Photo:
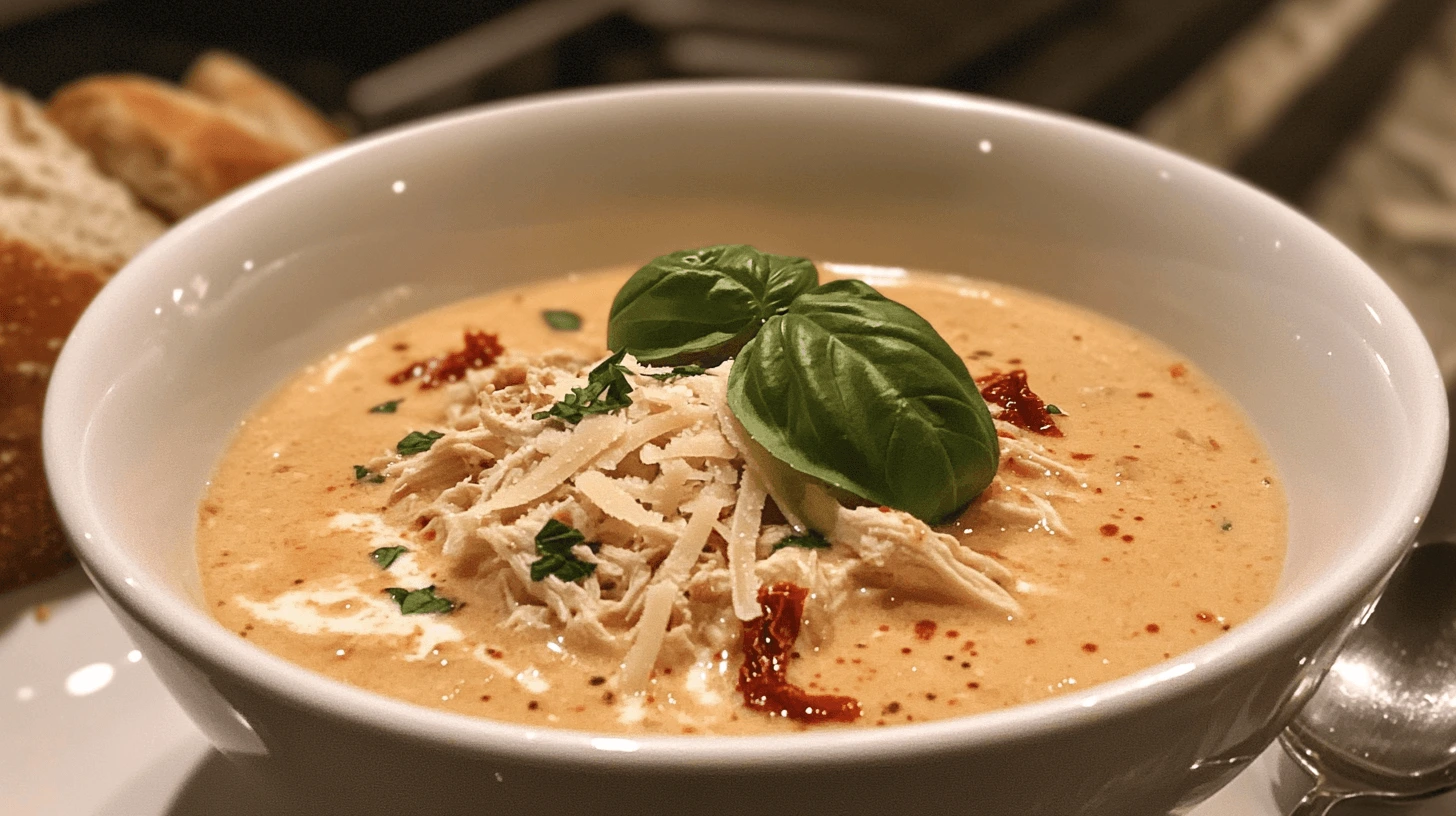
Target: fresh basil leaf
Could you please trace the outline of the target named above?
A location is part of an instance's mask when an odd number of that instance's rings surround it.
[[[685,377],[702,375],[706,373],[706,369],[702,366],[697,364],[688,364],[690,365],[675,366],[668,372],[652,374],[648,376],[661,381],[670,381]]]
[[[798,297],[785,314],[770,319],[756,338],[740,352],[729,375],[728,404],[751,438],[786,466],[871,502],[900,509],[930,523],[938,523],[963,508],[989,485],[999,464],[999,445],[990,414],[962,360],[923,318],[860,281],[847,280],[828,283]]]
[[[391,414],[396,412],[398,406],[402,399],[395,399],[378,404],[373,406],[369,409],[369,413],[384,413]]]
[[[789,535],[773,545],[772,550],[776,551],[790,546],[811,549],[826,549],[830,547],[830,543],[820,534],[811,530],[807,533],[802,535]]]
[[[385,482],[385,475],[376,473],[364,466],[354,464],[353,469],[356,481],[378,484]]]
[[[1046,410],[1048,414],[1057,415],[1065,415],[1063,411],[1055,404],[1046,404]]]
[[[384,592],[388,594],[400,607],[402,614],[448,613],[454,609],[455,603],[449,599],[435,595],[435,589],[433,585],[421,589],[409,590],[397,587],[385,588]]]
[[[579,331],[582,324],[582,319],[577,313],[567,310],[543,310],[542,315],[543,319],[553,330],[562,331]]]
[[[381,547],[374,550],[370,553],[371,559],[382,569],[386,569],[401,555],[408,552],[408,548],[403,546],[393,546],[391,547]]]
[[[397,443],[396,450],[402,456],[412,455],[428,451],[436,441],[444,436],[443,432],[434,431],[424,432],[412,431]]]
[[[535,537],[536,551],[541,557],[531,564],[530,572],[532,581],[540,581],[553,574],[564,581],[570,582],[584,579],[594,572],[597,564],[581,560],[571,551],[574,546],[585,543],[585,535],[580,531],[555,519],[549,519]],[[597,547],[590,545],[594,552]]]
[[[608,413],[630,406],[633,401],[629,395],[633,388],[626,378],[627,369],[620,364],[627,352],[619,351],[588,372],[588,386],[575,388],[564,398],[553,405],[549,410],[537,412],[532,415],[532,419],[543,420],[554,417],[570,424],[577,424],[587,415]]]
[[[817,285],[817,269],[808,259],[763,253],[747,245],[722,245],[672,253],[655,259],[637,271],[619,290],[610,310],[607,345],[615,351],[628,350],[637,359],[646,363],[717,362],[732,356],[759,331],[765,320],[786,310],[795,298]]]

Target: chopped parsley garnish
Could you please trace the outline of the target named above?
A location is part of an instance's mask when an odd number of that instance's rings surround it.
[[[653,378],[662,381],[668,381],[690,376],[695,376],[704,374],[706,370],[700,365],[694,364],[673,367],[669,372],[648,375]]]
[[[436,441],[444,436],[443,432],[431,431],[423,433],[416,431],[412,431],[397,443],[396,449],[399,454],[405,456],[421,453],[429,450]]]
[[[546,323],[553,329],[559,331],[579,331],[582,324],[582,319],[577,313],[567,310],[543,310],[542,316]]]
[[[455,605],[453,601],[435,594],[433,585],[421,589],[409,590],[397,587],[385,588],[384,592],[388,593],[395,602],[399,604],[402,614],[448,613],[454,609]]]
[[[353,465],[355,481],[377,484],[385,482],[385,476],[375,472],[364,466],[358,465]]]
[[[810,531],[801,535],[790,535],[781,540],[773,546],[773,552],[791,546],[809,549],[827,549],[832,545],[818,532]]]
[[[594,572],[597,564],[581,560],[571,550],[575,546],[586,542],[582,532],[555,519],[549,519],[535,537],[536,551],[541,557],[531,564],[531,577],[533,581],[542,581],[549,575],[555,575],[563,581],[571,582],[582,580]],[[593,543],[588,545],[594,552],[599,545]]]
[[[408,552],[408,548],[404,546],[394,546],[392,547],[381,547],[374,550],[370,553],[371,559],[382,569],[388,568],[400,555]]]
[[[1046,410],[1048,414],[1057,415],[1065,415],[1063,411],[1059,407],[1054,404],[1046,404]]]
[[[1224,521],[1220,526],[1221,531],[1230,531],[1233,525],[1231,521]]]
[[[533,419],[542,420],[554,417],[570,424],[577,424],[587,415],[604,414],[630,406],[633,402],[629,394],[633,390],[626,378],[627,369],[620,364],[626,353],[624,349],[611,356],[588,373],[588,384],[583,387],[573,388],[569,394],[546,411],[535,412]]]
[[[396,412],[398,406],[402,399],[395,399],[378,404],[371,407],[368,412],[371,413],[382,413],[391,414]]]

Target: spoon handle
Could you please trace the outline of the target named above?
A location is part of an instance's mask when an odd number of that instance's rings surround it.
[[[1356,795],[1349,792],[1333,791],[1317,786],[1304,796],[1296,806],[1290,811],[1289,816],[1325,816],[1339,803]]]

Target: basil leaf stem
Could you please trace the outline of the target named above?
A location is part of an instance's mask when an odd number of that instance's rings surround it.
[[[615,351],[626,350],[641,362],[660,364],[721,361],[733,355],[756,334],[766,320],[787,310],[792,300],[817,285],[817,270],[808,259],[763,253],[747,245],[723,245],[676,252],[656,258],[637,271],[617,293],[609,313],[608,346]]]
[[[901,509],[929,523],[939,523],[963,508],[989,485],[999,464],[999,446],[991,416],[963,361],[923,318],[860,281],[841,279],[798,296],[784,314],[772,317],[737,356],[728,378],[728,406],[750,436],[772,456],[795,471],[874,503]]]

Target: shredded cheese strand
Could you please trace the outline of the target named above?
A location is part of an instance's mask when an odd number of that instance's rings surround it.
[[[619,677],[619,689],[626,694],[636,694],[644,691],[666,635],[671,612],[678,590],[676,583],[662,582],[648,587],[645,594],[644,608],[637,627],[637,634],[621,665]]]
[[[489,498],[482,509],[486,514],[515,507],[540,497],[557,487],[588,464],[622,436],[626,421],[617,415],[598,415],[585,418],[577,425],[561,449],[540,462],[520,480],[502,488]]]
[[[639,528],[661,526],[665,521],[661,514],[645,508],[613,479],[600,471],[588,470],[577,475],[574,482],[577,489],[606,514]]]
[[[762,512],[767,495],[764,487],[754,468],[746,466],[743,471],[730,529],[727,551],[732,601],[735,616],[742,621],[751,620],[761,615],[757,599],[759,580],[754,570],[757,557],[757,540],[761,526]]]
[[[697,561],[709,537],[723,504],[705,499],[698,502],[685,529],[667,556],[658,567],[652,581],[679,586],[687,580],[693,566]]]

